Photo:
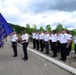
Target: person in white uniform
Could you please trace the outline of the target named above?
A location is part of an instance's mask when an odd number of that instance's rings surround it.
[[[52,45],[53,55],[52,57],[57,57],[57,35],[55,30],[53,30],[53,32],[51,36]]]
[[[76,55],[76,33],[73,38],[74,46],[75,51],[74,49],[75,53]]]
[[[36,49],[39,50],[39,32],[37,32],[36,35]]]
[[[11,38],[12,46],[14,53],[13,57],[17,57],[17,42],[18,38],[17,37],[16,32],[13,32]]]
[[[47,31],[46,31],[44,35],[44,39],[45,49],[46,50],[45,54],[49,54],[49,35]]]
[[[23,31],[21,38],[23,50],[24,56],[22,59],[25,61],[28,60],[28,56],[27,49],[29,36],[28,35],[26,32],[27,31]]]
[[[43,43],[44,38],[44,34],[42,30],[39,36],[40,42],[41,53],[42,51],[43,53],[44,45],[44,41]]]
[[[32,33],[33,45],[33,49],[37,48],[36,47],[36,32],[34,32]]]
[[[60,35],[60,47],[61,59],[59,60],[66,61],[67,53],[67,48],[69,47],[70,43],[68,37],[68,36],[65,29],[62,29],[62,33]]]

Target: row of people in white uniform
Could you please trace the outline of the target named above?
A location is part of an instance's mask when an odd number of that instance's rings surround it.
[[[14,53],[13,57],[17,57],[18,53],[17,52],[17,45],[18,41],[22,42],[22,45],[24,56],[22,59],[25,61],[28,60],[27,48],[28,44],[29,36],[24,30],[22,33],[23,34],[18,36],[15,32],[12,33],[11,38],[12,46]]]
[[[66,61],[66,58],[69,55],[69,53],[71,51],[71,45],[73,40],[74,42],[76,44],[76,36],[72,37],[72,35],[67,32],[66,32],[66,30],[63,29],[61,33],[56,33],[54,29],[52,32],[49,33],[48,32],[45,32],[45,33],[41,32],[40,34],[39,32],[34,32],[32,33],[32,38],[33,38],[33,48],[39,50],[40,47],[42,53],[43,52],[45,46],[46,54],[49,54],[49,43],[52,51],[53,51],[53,57],[57,57],[57,52],[59,52],[60,51],[61,54],[61,59],[60,60]],[[76,53],[76,48],[75,48],[75,53]],[[41,46],[39,47],[39,46]],[[76,45],[75,46],[76,46]]]

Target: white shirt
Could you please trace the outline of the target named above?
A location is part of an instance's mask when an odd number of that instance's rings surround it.
[[[36,36],[36,40],[40,39],[39,38],[39,34],[37,32]]]
[[[76,36],[73,37],[74,44],[76,44]]]
[[[71,40],[72,40],[72,35],[70,34],[68,34],[68,39]]]
[[[43,40],[44,36],[44,33],[41,33],[39,36],[40,40]]]
[[[12,34],[11,40],[12,42],[16,42],[17,40],[18,39],[16,34],[14,34],[13,36]]]
[[[57,42],[57,34],[52,34],[51,37],[51,41],[53,42]]]
[[[21,38],[23,40],[27,40],[24,42],[28,42],[29,37],[27,33],[26,33],[22,35]]]
[[[36,37],[36,33],[32,33],[32,38],[35,39]]]
[[[50,36],[49,34],[49,40],[53,39],[52,38],[51,34]]]
[[[58,34],[57,36],[57,40],[60,41],[60,38],[61,34]]]
[[[44,34],[44,41],[48,42],[49,40],[49,34]]]
[[[61,32],[60,37],[60,43],[63,44],[68,42],[68,35],[66,33],[62,34]]]

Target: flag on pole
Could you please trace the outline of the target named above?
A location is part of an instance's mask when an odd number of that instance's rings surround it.
[[[12,33],[14,31],[12,29],[4,18],[0,12],[0,49],[2,47],[4,43],[3,39],[5,39],[8,35]]]

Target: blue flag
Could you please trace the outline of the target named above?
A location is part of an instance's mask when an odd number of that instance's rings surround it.
[[[4,44],[3,39],[7,37],[7,36],[13,32],[13,30],[12,29],[4,18],[0,12],[0,47]]]

